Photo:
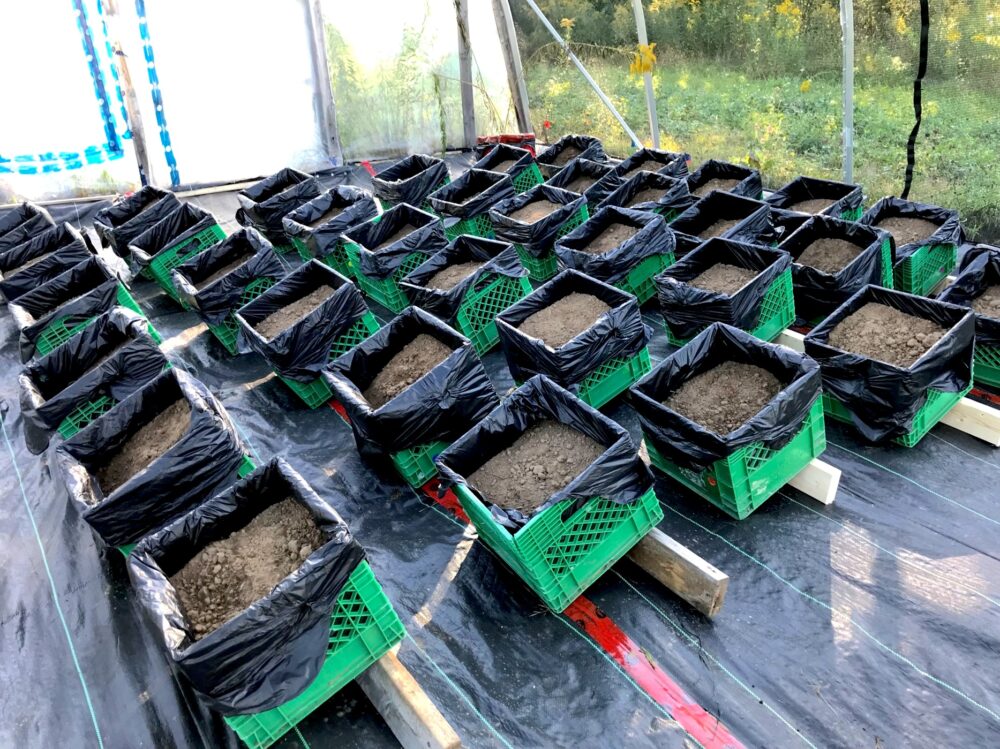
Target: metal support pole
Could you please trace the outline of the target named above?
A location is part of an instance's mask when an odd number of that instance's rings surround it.
[[[560,46],[570,60],[578,69],[605,106],[617,120],[636,148],[643,147],[640,140],[586,69],[582,63],[570,49],[565,41],[551,24],[533,0],[524,0]]]
[[[527,91],[509,0],[493,0],[493,9],[502,51],[505,59],[509,86],[518,126],[521,133],[531,133],[532,129]]]
[[[659,149],[660,145],[658,118],[651,73],[647,72],[643,73],[652,145],[654,149]],[[649,45],[643,9],[642,0],[633,0],[633,7],[638,37],[639,45]]]
[[[468,0],[454,0],[458,33],[458,45],[459,69],[463,123],[463,148],[472,149],[476,146],[476,128],[471,53],[471,43],[469,31],[469,9]]]
[[[147,186],[151,175],[143,125],[138,100],[131,78],[125,53],[121,41],[117,0],[105,0],[104,10],[108,23],[111,48],[128,118],[128,126],[132,136],[133,147],[138,167],[141,185]]]
[[[843,180],[848,183],[853,183],[854,120],[854,15],[853,0],[841,0],[840,6],[841,16],[843,56],[843,110],[842,114],[843,126]]]
[[[311,55],[314,73],[317,100],[315,107],[317,112],[321,135],[325,147],[335,163],[343,165],[343,154],[337,126],[335,106],[327,57],[324,20],[319,0],[306,0],[308,22],[310,27],[311,45]]]

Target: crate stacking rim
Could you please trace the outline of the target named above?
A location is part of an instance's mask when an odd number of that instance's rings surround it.
[[[957,247],[953,244],[932,244],[922,246],[910,255],[897,262],[894,271],[894,288],[917,295],[924,296],[928,295],[940,281],[944,279],[954,268],[957,262]]]
[[[540,257],[533,256],[523,245],[515,243],[514,247],[522,266],[528,271],[530,280],[541,282],[547,281],[557,273],[558,263],[554,250],[550,248]],[[585,202],[579,209],[562,224],[556,234],[556,241],[572,231],[589,219],[589,212]]]
[[[455,320],[456,328],[472,342],[477,354],[482,355],[494,347],[500,340],[496,325],[496,316],[530,293],[533,289],[527,276],[513,277],[497,274],[482,290],[470,289],[465,295],[459,307]]]
[[[182,242],[168,246],[159,252],[153,257],[148,266],[149,276],[174,300],[180,302],[180,297],[173,285],[170,274],[172,270],[196,255],[222,241],[225,237],[225,232],[219,224],[215,223]]]
[[[761,440],[744,446],[700,471],[681,467],[664,457],[648,437],[644,437],[651,464],[660,471],[738,520],[746,518],[824,451],[826,446],[823,402],[817,397],[795,437],[784,446],[776,449],[769,448]]]
[[[365,275],[361,269],[360,260],[361,247],[354,242],[348,241],[344,244],[347,256],[354,271],[353,275],[360,290],[367,296],[393,312],[398,314],[410,304],[399,282],[408,274],[428,258],[426,254],[419,252],[414,252],[407,256],[403,263],[388,278],[380,279]]]
[[[352,573],[341,591],[332,614],[326,658],[316,677],[301,694],[279,706],[260,713],[225,717],[226,723],[250,749],[262,749],[272,745],[347,684],[363,672],[403,639],[406,630],[366,561],[361,561]]]
[[[640,306],[651,299],[656,293],[654,277],[674,263],[675,257],[673,252],[649,256],[645,258],[629,270],[625,277],[613,283],[614,286],[636,297]]]
[[[342,334],[335,339],[328,356],[328,361],[332,361],[345,353],[379,329],[379,323],[371,312],[367,311]],[[281,380],[312,410],[331,400],[333,393],[322,376],[311,382],[305,383],[290,379],[276,373]]]
[[[591,498],[577,511],[564,518],[574,501],[566,499],[536,514],[528,523],[513,534],[494,519],[489,508],[463,484],[456,484],[454,491],[482,540],[555,612],[561,612],[631,548],[663,518],[663,511],[652,487],[633,503],[621,504],[599,497]]]
[[[893,438],[893,442],[905,447],[914,447],[972,388],[971,384],[961,391],[952,393],[928,388],[926,402],[918,410],[913,419],[911,428],[906,434]],[[848,424],[852,424],[850,410],[841,402],[831,395],[824,393],[822,397],[825,413],[832,418]]]
[[[74,325],[69,324],[66,317],[55,319],[44,328],[36,342],[36,350],[39,356],[44,356],[80,332],[94,321],[98,315],[96,315]],[[145,318],[145,314],[123,283],[118,283],[116,291],[116,304],[131,310]],[[157,344],[162,343],[162,338],[150,322],[146,327],[150,335]]]
[[[772,341],[794,322],[795,317],[792,275],[790,267],[780,274],[767,289],[761,302],[758,324],[748,332],[752,335],[766,341]],[[669,324],[665,322],[667,340],[673,347],[679,347],[689,342],[690,338],[683,339],[676,336],[672,331]]]
[[[450,226],[445,225],[442,220],[445,235],[449,242],[462,235],[470,235],[490,239],[496,238],[492,221],[486,211],[476,216],[461,219],[456,223]]]
[[[239,330],[239,325],[231,311],[219,325],[208,325],[209,329],[224,347],[230,355],[234,355],[238,353],[236,344]],[[276,279],[269,277],[259,277],[251,281],[245,286],[240,298],[233,309],[237,309],[253,301],[276,283]]]
[[[434,441],[390,454],[391,460],[408,485],[418,489],[437,475],[438,471],[433,459],[448,447],[449,443],[442,441]]]

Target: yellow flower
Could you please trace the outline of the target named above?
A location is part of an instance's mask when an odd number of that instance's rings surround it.
[[[566,18],[562,18],[560,21],[560,25],[563,29],[570,30],[573,28],[575,22],[574,19]]]
[[[629,66],[630,75],[637,76],[652,72],[656,59],[655,52],[656,42],[646,45],[638,44],[638,50]]]
[[[804,94],[808,93],[811,89],[812,84],[810,79],[806,79],[801,82],[800,87],[800,92]]]
[[[895,29],[898,35],[905,35],[908,31],[908,26],[904,17],[898,16],[895,22]]]

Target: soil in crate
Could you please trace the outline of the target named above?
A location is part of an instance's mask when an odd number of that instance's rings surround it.
[[[335,289],[324,283],[314,291],[294,302],[276,311],[254,325],[255,330],[265,338],[269,340],[312,312],[331,296]]]
[[[225,538],[211,543],[201,550],[179,571],[170,577],[195,639],[205,636],[267,594],[286,577],[300,567],[304,560],[323,543],[323,537],[312,516],[306,508],[291,498],[286,498],[268,507],[252,519],[248,525]]]
[[[824,237],[816,240],[806,247],[795,262],[829,274],[838,273],[858,256],[863,248],[847,240],[834,237]]]
[[[699,374],[683,383],[680,388],[663,401],[663,405],[723,437],[743,425],[776,397],[782,388],[781,382],[769,371],[757,366],[740,362],[728,361]]]
[[[558,300],[528,317],[518,327],[523,333],[540,339],[554,349],[560,347],[593,325],[600,317],[612,308],[594,295],[574,292]]]
[[[511,158],[509,159],[505,159],[498,162],[490,167],[489,171],[501,173],[505,173],[516,163],[518,159]]]
[[[581,149],[573,145],[567,144],[551,163],[552,165],[561,166],[566,164],[570,161],[578,156],[582,153]]]
[[[509,218],[528,224],[532,224],[548,216],[563,206],[545,199],[540,199],[525,205],[509,214]]]
[[[602,254],[616,248],[639,232],[642,227],[636,227],[622,223],[614,222],[609,224],[585,247],[581,248],[582,251],[592,254]]]
[[[978,314],[988,317],[1000,319],[1000,284],[988,288],[977,298],[972,301],[971,305],[973,310]]]
[[[306,225],[310,228],[316,228],[332,220],[337,217],[346,210],[349,206],[335,205],[331,207],[317,218],[307,224]]]
[[[658,187],[653,187],[642,190],[634,195],[624,207],[631,208],[644,203],[657,201],[665,194],[666,189]]]
[[[940,228],[938,225],[924,219],[914,217],[890,216],[879,221],[874,225],[878,228],[888,232],[893,236],[897,247],[928,238]]]
[[[419,228],[410,223],[406,223],[399,228],[396,232],[381,242],[376,246],[370,249],[375,252],[385,249],[415,231]]]
[[[250,259],[248,255],[243,255],[219,269],[203,280],[196,283],[196,290],[201,291],[232,272],[245,263]]]
[[[585,174],[580,174],[562,188],[570,192],[581,194],[594,185],[601,177]]]
[[[743,219],[721,219],[716,221],[700,232],[698,236],[703,239],[710,239],[721,235],[738,224]]]
[[[390,401],[426,374],[450,355],[453,350],[432,336],[425,334],[420,334],[393,356],[372,381],[362,394],[371,406],[376,409]]]
[[[836,201],[828,198],[813,198],[811,199],[801,200],[786,207],[787,210],[803,213],[816,214],[830,207]]]
[[[448,266],[438,272],[427,281],[426,287],[431,289],[448,290],[452,289],[454,286],[484,265],[485,261],[469,261],[449,266]]]
[[[96,470],[95,476],[105,496],[109,495],[173,447],[189,428],[191,421],[191,410],[189,402],[185,398],[181,398],[165,408],[124,443],[108,462]]]
[[[714,190],[727,191],[732,189],[739,185],[742,180],[738,179],[724,178],[714,178],[709,180],[694,190],[691,194],[697,197],[702,197],[707,195]]]
[[[756,277],[758,273],[754,271],[726,263],[719,263],[707,269],[689,282],[691,286],[721,294],[731,295],[740,289]]]
[[[829,335],[829,344],[842,350],[855,353],[903,368],[909,367],[937,342],[948,331],[935,322],[907,314],[887,305],[875,303],[868,303],[841,321]]]
[[[470,482],[484,491],[491,502],[506,509],[514,509],[526,514],[534,510],[555,492],[563,488],[599,457],[607,448],[582,433],[558,422],[546,420],[531,427],[519,436],[511,446],[494,456],[469,476]]]

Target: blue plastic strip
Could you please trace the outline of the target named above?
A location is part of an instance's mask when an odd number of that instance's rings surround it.
[[[72,0],[76,14],[77,24],[80,31],[86,60],[94,86],[95,92],[103,120],[108,153],[123,152],[122,144],[119,138],[102,70],[99,62],[97,50],[95,46],[83,0]]]
[[[180,185],[180,179],[176,161],[172,148],[163,105],[162,95],[155,66],[155,60],[146,19],[146,13],[144,0],[136,0],[136,10],[139,20],[139,29],[142,42],[157,123],[166,161],[170,171],[172,187]]]

